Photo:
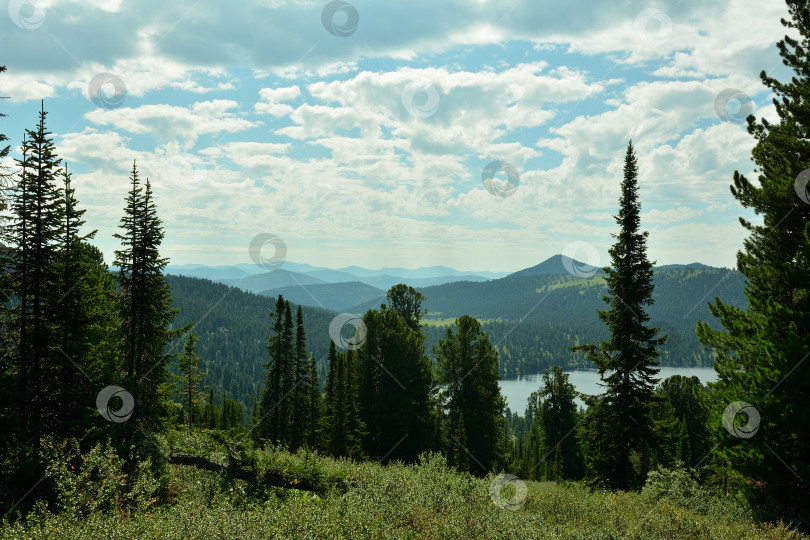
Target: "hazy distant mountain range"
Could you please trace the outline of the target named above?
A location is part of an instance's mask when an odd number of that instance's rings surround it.
[[[413,269],[397,268],[368,269],[356,266],[335,269],[285,261],[281,266],[273,270],[268,270],[260,265],[244,263],[229,266],[183,265],[169,265],[166,270],[167,274],[207,279],[261,295],[274,296],[281,294],[294,303],[337,311],[344,311],[383,299],[388,289],[397,283],[405,283],[416,288],[422,288],[457,282],[483,282],[507,277],[519,277],[549,275],[569,275],[573,269],[583,273],[595,272],[597,276],[603,274],[602,270],[559,254],[551,257],[537,265],[513,273],[503,272],[473,271],[466,272],[443,266],[436,266]],[[674,264],[659,266],[657,270],[681,268],[696,270],[706,270],[714,268],[698,263],[685,264]]]
[[[416,288],[425,287],[460,281],[480,282],[507,276],[509,272],[463,272],[442,265],[415,269],[397,268],[368,269],[356,266],[334,269],[284,261],[280,267],[270,270],[256,264],[238,264],[230,266],[170,265],[166,270],[167,274],[207,279],[239,288],[243,290],[269,296],[283,295],[295,303],[338,311],[379,297],[383,298],[390,287],[399,283],[405,283]]]

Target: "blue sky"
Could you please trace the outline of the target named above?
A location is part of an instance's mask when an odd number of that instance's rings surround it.
[[[625,146],[632,137],[639,158],[643,227],[650,231],[649,255],[660,264],[699,262],[731,268],[745,235],[737,216],[752,217],[733,200],[728,189],[734,169],[752,176],[751,147],[739,110],[774,119],[771,97],[758,79],[761,70],[786,78],[774,44],[786,33],[778,20],[788,14],[782,1],[745,0],[599,3],[577,0],[567,2],[464,0],[255,2],[12,0],[0,15],[0,63],[9,69],[0,79],[2,130],[18,147],[24,129],[32,127],[43,98],[59,154],[68,162],[88,224],[98,230],[95,242],[111,262],[132,160],[152,183],[166,231],[163,253],[174,263],[228,264],[250,262],[247,245],[259,234],[270,233],[285,241],[288,260],[321,266],[410,267],[445,265],[464,270],[513,271],[562,252],[592,264],[607,265]],[[520,175],[512,185],[500,171],[490,193],[481,174],[492,161],[503,161]]]

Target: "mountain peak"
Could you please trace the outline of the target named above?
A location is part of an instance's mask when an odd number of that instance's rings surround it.
[[[564,274],[570,274],[575,275],[574,271],[587,275],[595,271],[601,274],[601,268],[584,263],[561,254],[557,254],[550,257],[544,261],[534,266],[513,273],[508,277],[519,277],[541,275]]]

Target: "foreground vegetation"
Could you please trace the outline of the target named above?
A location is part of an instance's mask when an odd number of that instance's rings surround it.
[[[0,523],[0,538],[240,538],[729,538],[807,538],[783,524],[757,524],[742,499],[716,496],[696,485],[685,471],[654,472],[641,493],[591,491],[575,483],[526,482],[527,491],[524,502],[511,486],[502,491],[501,499],[515,502],[514,509],[503,508],[494,502],[489,491],[496,474],[481,478],[451,470],[440,454],[424,454],[412,465],[335,460],[303,451],[293,454],[283,451],[254,449],[246,446],[244,457],[255,471],[281,470],[290,482],[314,485],[314,491],[270,487],[187,466],[169,465],[163,478],[155,479],[145,468],[138,484],[144,489],[128,498],[116,493],[116,460],[109,454],[89,452],[80,462],[91,480],[80,485],[73,480],[60,483],[59,467],[53,469],[47,481],[61,492],[59,507],[47,511],[42,503],[23,520]],[[159,445],[226,463],[237,458],[223,443],[206,434],[170,431],[159,440]],[[119,504],[102,508],[93,505],[100,501],[120,500]]]

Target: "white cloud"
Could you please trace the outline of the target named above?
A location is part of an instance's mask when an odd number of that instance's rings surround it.
[[[145,105],[134,108],[123,108],[110,110],[96,109],[84,115],[88,120],[98,125],[107,125],[136,134],[149,134],[159,141],[165,141],[177,138],[183,139],[186,145],[192,145],[201,134],[226,132],[231,133],[245,130],[260,124],[239,117],[230,110],[238,107],[238,103],[230,100],[215,100],[213,101],[197,102],[189,107],[162,105]]]
[[[680,222],[702,215],[702,211],[693,209],[685,206],[677,206],[679,207],[663,210],[653,209],[641,215],[642,223],[659,224],[666,224]]]

